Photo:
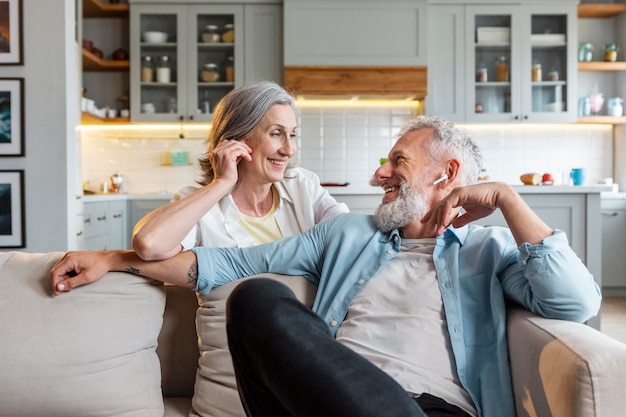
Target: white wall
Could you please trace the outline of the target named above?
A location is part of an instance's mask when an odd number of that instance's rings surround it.
[[[551,125],[463,125],[482,148],[484,160],[492,179],[518,184],[520,175],[527,172],[551,173],[568,172],[573,167],[586,167],[589,171],[589,183],[595,183],[604,177],[613,177],[613,131],[611,125],[589,125],[563,124]],[[378,108],[369,107],[311,108],[301,108],[298,157],[302,166],[317,172],[323,182],[346,182],[365,186],[379,163],[380,157],[384,157],[395,141],[398,130],[412,115],[412,110],[404,107]],[[117,170],[125,174],[125,191],[131,193],[151,193],[165,190],[171,193],[186,185],[193,184],[199,173],[192,167],[160,167],[160,153],[174,147],[186,146],[197,158],[204,149],[203,139],[207,130],[199,130],[185,134],[189,139],[182,144],[177,139],[177,128],[169,131],[139,130],[125,131],[121,129],[103,131],[85,130],[82,135],[84,178],[97,187]]]
[[[25,157],[0,158],[1,169],[24,169],[25,176],[26,247],[20,250],[39,252],[71,249],[75,239],[75,221],[77,209],[75,202],[75,170],[77,158],[77,144],[74,128],[78,123],[78,85],[80,78],[76,64],[75,17],[75,0],[48,0],[44,1],[23,1],[23,46],[24,56],[23,65],[0,67],[0,77],[20,77],[25,79]]]

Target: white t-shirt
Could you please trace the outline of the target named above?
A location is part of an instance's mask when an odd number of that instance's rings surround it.
[[[283,237],[291,236],[306,231],[316,224],[328,219],[349,211],[345,204],[337,202],[320,184],[319,178],[312,172],[302,168],[291,168],[286,173],[286,178],[274,184],[279,196],[279,202],[275,213],[275,217]],[[206,213],[181,242],[185,251],[196,246],[219,247],[243,247],[254,246],[257,242],[239,225],[240,213],[230,194],[223,198],[210,210]],[[197,190],[197,187],[185,187],[177,193],[174,199],[179,199]]]
[[[445,313],[432,256],[436,239],[402,239],[401,252],[393,259],[383,264],[368,284],[355,298],[350,306],[345,320],[338,329],[337,340],[364,357],[391,376],[408,392],[414,395],[428,393],[460,407],[472,415],[476,415],[472,400],[459,381],[450,342]]]

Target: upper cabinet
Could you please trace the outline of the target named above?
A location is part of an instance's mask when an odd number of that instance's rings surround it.
[[[552,6],[523,2],[517,5],[493,4],[489,5],[457,4],[429,4],[429,22],[431,34],[429,48],[429,67],[430,79],[426,111],[464,122],[562,122],[575,121],[577,112],[576,81],[576,2],[565,2]],[[448,32],[441,31],[441,27],[454,28]]]
[[[151,122],[209,122],[215,105],[222,97],[243,81],[243,5],[140,5],[131,6],[131,60],[133,64],[131,72],[131,117],[132,121]]]
[[[282,5],[267,3],[237,3],[233,2],[190,4],[177,4],[161,2],[157,4],[135,1],[131,6],[131,77],[131,119],[135,122],[211,122],[214,107],[220,99],[237,86],[247,82],[259,80],[272,80],[282,83]]]
[[[467,120],[471,122],[492,121],[510,122],[515,121],[547,122],[572,121],[576,119],[577,99],[571,88],[576,85],[576,50],[575,46],[576,8],[559,6],[500,6],[496,7],[482,6],[469,6],[466,15],[467,41],[466,45],[468,74],[466,74],[468,96],[466,100]]]
[[[369,0],[284,0],[285,27],[284,40],[285,53],[284,62],[285,66],[311,65],[320,66],[348,66],[352,65],[375,66],[397,66],[426,65],[427,59],[427,6],[425,0],[388,0],[384,2]]]

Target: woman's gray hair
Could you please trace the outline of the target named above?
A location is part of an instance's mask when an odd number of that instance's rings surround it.
[[[471,138],[467,132],[457,127],[454,123],[439,117],[422,115],[411,120],[404,125],[398,135],[399,137],[409,132],[421,129],[432,129],[433,133],[430,143],[430,155],[434,162],[441,162],[451,158],[456,158],[460,160],[461,164],[460,174],[463,185],[468,185],[476,183],[482,166],[482,156],[479,147]]]
[[[199,161],[199,165],[202,172],[202,179],[198,182],[203,185],[209,184],[213,180],[215,173],[210,156],[213,150],[224,140],[246,140],[271,107],[277,104],[289,105],[297,116],[298,112],[294,97],[277,84],[270,81],[260,81],[245,84],[231,91],[219,101],[214,110],[211,130],[206,140],[207,146],[206,152]]]

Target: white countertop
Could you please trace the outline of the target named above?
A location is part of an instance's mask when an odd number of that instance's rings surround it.
[[[572,186],[554,185],[539,185],[537,186],[511,185],[520,194],[545,194],[553,193],[557,194],[588,193],[603,193],[612,191],[612,186],[599,184],[595,185]],[[383,191],[381,187],[377,186],[363,185],[350,185],[345,186],[329,187],[323,187],[332,195],[382,195]]]
[[[83,196],[83,202],[102,202],[106,201],[133,200],[170,200],[174,196],[167,192],[156,192],[152,193],[139,194],[117,193],[106,193],[88,194]]]

